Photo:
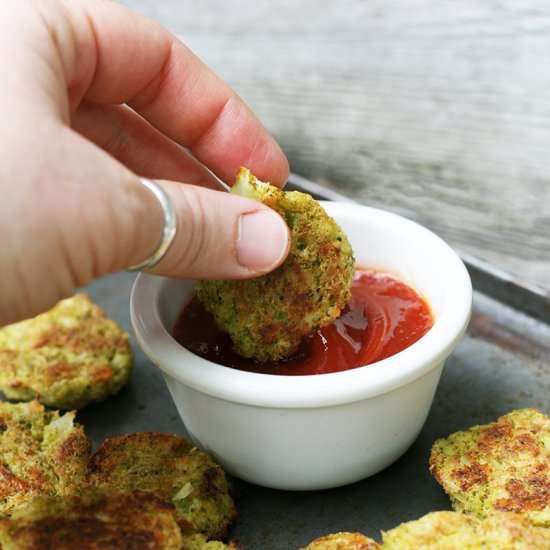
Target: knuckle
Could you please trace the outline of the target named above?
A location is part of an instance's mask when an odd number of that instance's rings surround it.
[[[112,156],[117,159],[124,158],[126,152],[129,146],[129,137],[122,125],[117,124],[103,145],[103,148]]]
[[[175,255],[173,269],[179,272],[187,272],[194,271],[194,269],[200,261],[205,249],[207,226],[207,206],[200,193],[191,186],[182,187],[178,190],[180,191],[178,219],[178,229],[179,237],[177,240],[177,251]]]

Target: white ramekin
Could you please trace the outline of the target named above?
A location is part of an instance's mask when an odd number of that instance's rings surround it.
[[[413,442],[425,422],[445,360],[455,347],[465,331],[471,311],[472,289],[468,273],[456,253],[443,241],[429,230],[402,217],[380,210],[353,204],[325,202],[323,206],[339,223],[350,239],[359,265],[395,274],[425,297],[432,309],[435,319],[434,327],[415,344],[394,356],[370,365],[339,373],[291,377],[244,372],[213,363],[197,356],[178,344],[170,334],[179,311],[192,295],[195,282],[139,274],[133,287],[130,304],[132,323],[139,343],[145,353],[163,372],[170,392],[188,432],[197,445],[212,454],[228,472],[245,480],[273,488],[304,490],[328,488],[353,482],[376,473],[396,460]]]

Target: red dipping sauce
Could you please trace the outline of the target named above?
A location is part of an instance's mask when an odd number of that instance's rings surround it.
[[[393,276],[383,273],[357,267],[351,291],[351,301],[340,317],[327,327],[320,329],[304,340],[300,350],[294,357],[278,362],[264,363],[241,357],[233,352],[230,337],[216,327],[213,317],[204,309],[196,295],[183,310],[174,326],[173,335],[179,343],[194,353],[215,363],[252,372],[281,375],[305,375],[329,373],[347,370],[370,364],[396,354],[420,339],[433,325],[433,317],[427,303],[411,288]]]

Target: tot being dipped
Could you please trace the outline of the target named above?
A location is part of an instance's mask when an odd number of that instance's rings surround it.
[[[204,306],[213,316],[219,328],[231,337],[235,351],[242,356],[263,361],[277,361],[295,354],[303,338],[316,329],[327,325],[338,318],[350,299],[350,291],[354,273],[355,261],[350,243],[340,227],[310,195],[296,191],[286,192],[259,180],[248,169],[240,168],[232,192],[261,202],[277,211],[285,220],[290,230],[291,238],[290,252],[284,263],[272,273],[247,280],[223,280],[201,281],[198,287],[198,295]]]

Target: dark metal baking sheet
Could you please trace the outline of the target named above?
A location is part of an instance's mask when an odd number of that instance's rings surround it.
[[[313,492],[290,492],[266,489],[237,480],[233,481],[237,506],[239,513],[232,534],[244,550],[296,550],[319,535],[342,530],[357,530],[378,539],[380,530],[384,530],[433,510],[451,509],[447,498],[428,472],[427,467],[430,445],[437,438],[478,423],[489,422],[513,409],[524,407],[538,407],[550,413],[550,327],[476,291],[472,321],[467,335],[447,362],[427,423],[416,441],[405,455],[384,471],[366,480],[338,489]],[[104,438],[133,431],[156,430],[185,434],[185,429],[178,416],[160,373],[141,352],[133,339],[136,356],[136,370],[131,382],[119,395],[80,413],[79,417],[97,447]],[[130,331],[128,308],[130,290],[134,277],[124,272],[95,282],[86,289],[92,298],[126,329]]]
[[[550,323],[550,302],[546,293],[528,287],[473,259],[466,259],[475,286],[473,315],[468,333],[447,362],[426,424],[411,448],[395,463],[379,474],[349,486],[325,491],[297,492],[271,490],[233,479],[234,494],[239,514],[231,533],[243,550],[296,550],[318,536],[344,530],[362,532],[378,540],[380,532],[434,510],[450,509],[449,500],[429,474],[427,468],[430,446],[434,440],[477,423],[487,423],[516,408],[537,407],[550,414]],[[142,353],[132,335],[132,342],[135,353],[135,371],[129,384],[118,395],[78,413],[96,449],[105,438],[136,431],[163,431],[187,435],[160,372]],[[132,334],[129,317],[129,296],[135,274],[121,273],[96,281],[83,290],[126,330]],[[305,182],[320,199],[351,200],[296,176],[295,187]]]

